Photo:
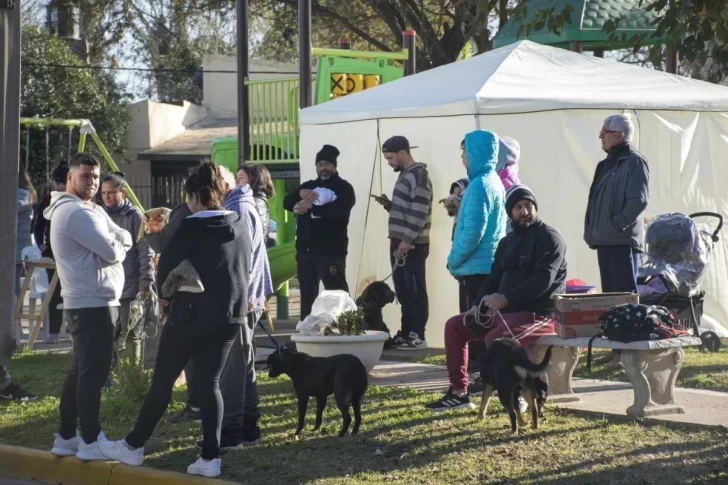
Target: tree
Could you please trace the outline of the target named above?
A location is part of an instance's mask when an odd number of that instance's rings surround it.
[[[62,40],[34,26],[24,26],[22,30],[23,39],[21,57],[23,65],[21,84],[21,117],[33,117],[71,119],[90,119],[107,149],[113,154],[121,154],[125,146],[131,116],[124,105],[128,100],[127,94],[120,89],[112,75],[100,70],[86,69],[78,58],[74,56]],[[44,130],[40,128],[31,128],[29,155],[29,170],[36,185],[41,186],[46,180],[46,148]],[[51,166],[67,156],[68,128],[49,128]],[[21,157],[25,156],[25,131],[21,135]],[[74,150],[78,142],[79,130],[75,129],[72,141]],[[90,138],[87,146],[90,151],[96,149]],[[76,66],[79,68],[55,67],[60,66]]]

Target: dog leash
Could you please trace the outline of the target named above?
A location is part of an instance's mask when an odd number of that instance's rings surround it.
[[[262,322],[262,319],[258,319],[257,325],[263,330],[271,341],[275,346],[277,349],[281,349],[281,347],[279,343],[265,327]]]
[[[403,254],[399,254],[397,250],[393,251],[394,263],[392,267],[392,272],[385,278],[380,281],[384,282],[391,278],[398,267],[403,267],[406,263],[407,253]]]

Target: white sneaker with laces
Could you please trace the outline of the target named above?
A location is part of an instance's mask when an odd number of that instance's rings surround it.
[[[58,435],[56,432],[51,453],[57,456],[63,457],[68,456],[74,456],[78,453],[79,446],[82,442],[81,438],[77,436],[67,440],[62,438],[59,433]]]
[[[100,449],[104,456],[110,459],[132,466],[139,466],[143,464],[144,458],[144,448],[131,449],[125,440],[123,438],[122,440],[112,441],[105,440],[100,443]]]
[[[427,344],[425,340],[419,338],[418,333],[410,332],[409,336],[406,342],[398,346],[398,350],[419,350],[427,348]]]
[[[99,445],[100,441],[106,441],[106,437],[102,431],[98,436],[95,442],[88,444],[86,444],[82,439],[79,445],[78,450],[75,456],[79,459],[85,461],[107,460],[107,458],[101,451]]]
[[[211,478],[217,477],[221,475],[221,458],[216,458],[207,462],[199,456],[196,462],[188,466],[187,471],[188,474],[205,476]]]

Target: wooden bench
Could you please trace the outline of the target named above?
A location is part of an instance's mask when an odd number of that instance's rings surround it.
[[[685,409],[674,401],[674,387],[684,356],[683,348],[702,345],[699,337],[681,337],[671,339],[625,343],[603,339],[595,339],[592,348],[621,349],[621,362],[633,388],[634,402],[626,411],[629,416],[644,417],[685,413]],[[527,348],[533,362],[541,362],[548,346],[553,345],[551,366],[547,373],[549,388],[549,400],[558,403],[581,401],[579,396],[573,392],[571,381],[581,350],[588,347],[590,338],[586,337],[565,339],[555,336],[543,336]]]

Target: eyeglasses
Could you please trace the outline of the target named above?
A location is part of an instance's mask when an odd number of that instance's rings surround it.
[[[618,131],[606,130],[601,130],[598,135],[601,139],[605,134],[616,133],[622,133]]]

